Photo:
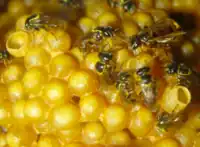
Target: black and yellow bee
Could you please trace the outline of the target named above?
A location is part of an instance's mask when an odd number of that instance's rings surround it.
[[[6,66],[10,63],[11,59],[10,61],[11,58],[11,55],[9,54],[7,50],[3,50],[1,51],[0,52],[0,61],[4,63],[5,67]]]
[[[166,112],[160,112],[158,113],[156,119],[157,117],[157,127],[158,127],[160,131],[164,132],[167,131],[168,127],[170,127],[170,125],[177,124],[177,122],[181,122],[183,119],[183,115],[181,114],[176,114],[174,113],[170,114]]]
[[[130,72],[126,72],[127,71],[123,72],[119,72],[117,76],[116,84],[116,88],[120,91],[122,95],[125,99],[127,101],[132,103],[136,101],[137,100],[137,96],[135,92],[135,89],[133,76]]]
[[[141,87],[141,93],[144,97],[144,102],[147,106],[151,106],[155,103],[156,99],[156,86],[155,79],[154,81],[150,73],[150,68],[148,67],[143,67],[141,68],[136,71],[136,76],[139,78],[136,78],[136,80],[139,84]]]
[[[95,66],[97,72],[103,75],[106,79],[108,83],[113,83],[114,79],[113,80],[112,73],[114,72],[115,68],[115,64],[112,59],[113,59],[113,55],[112,52],[100,52],[98,56],[99,56],[100,61],[97,62]]]
[[[192,68],[190,68],[183,63],[179,63],[179,65],[177,62],[173,62],[171,63],[166,66],[166,70],[165,70],[168,75],[173,75],[177,77],[177,85],[180,85],[188,87],[191,85],[191,81],[189,80],[189,76],[191,76],[193,72],[191,69]]]
[[[100,51],[104,50],[104,47],[105,49],[107,45],[109,47],[107,48],[112,48],[113,44],[112,46],[112,37],[114,37],[116,32],[119,30],[117,29],[112,28],[114,27],[108,26],[99,26],[94,29],[89,33],[85,36],[83,37],[85,38],[81,39],[81,44],[80,48],[81,48],[84,54],[86,54],[90,52],[91,50],[91,48],[95,50]],[[88,52],[88,48],[90,49]]]
[[[98,41],[100,41],[105,38],[109,38],[114,36],[114,33],[119,29],[114,29],[114,28],[110,26],[105,26],[107,27],[99,26],[101,27],[96,27],[96,28],[92,30],[92,32],[94,36],[93,37]]]
[[[136,4],[131,0],[107,0],[110,7],[115,8],[117,7],[122,9],[123,12],[127,12],[131,14],[133,14],[136,10]]]
[[[182,31],[180,27],[174,20],[170,19],[164,19],[157,22],[153,25],[150,27],[146,27],[142,30],[136,35],[130,37],[130,49],[134,52],[136,52],[139,46],[140,47],[143,45],[154,47],[161,46],[169,46],[171,43],[176,42],[180,39],[180,37],[184,35],[185,33],[186,32]]]
[[[35,13],[31,15],[26,19],[25,24],[26,31],[27,30],[38,30],[42,28],[43,29],[55,28],[59,27],[63,29],[65,28],[66,24],[67,23],[63,20],[55,19],[49,16],[42,13]]]

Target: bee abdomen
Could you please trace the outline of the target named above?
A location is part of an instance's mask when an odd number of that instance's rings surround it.
[[[110,60],[112,60],[113,55],[112,54],[111,52],[100,52],[99,55],[100,60],[104,62],[106,62]]]
[[[104,65],[105,66],[103,63],[99,62],[97,62],[95,66],[96,70],[100,73],[102,73],[104,69]]]

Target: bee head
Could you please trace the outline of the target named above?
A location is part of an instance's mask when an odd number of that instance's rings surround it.
[[[27,19],[25,23],[25,29],[30,30],[31,27],[30,26],[28,19]]]
[[[169,119],[169,114],[165,112],[164,112],[158,116],[157,115],[157,119],[160,126],[161,125],[168,123]]]
[[[178,67],[176,62],[173,62],[167,66],[167,73],[169,74],[173,74],[177,73]]]
[[[126,2],[123,6],[124,11],[127,12],[131,13],[131,14],[135,12],[136,8],[136,5],[131,1],[127,1],[129,2]]]
[[[139,69],[138,69],[136,73],[137,75],[142,76],[146,75],[146,72],[147,74],[150,70],[150,68],[148,67],[143,67]]]
[[[96,70],[100,73],[102,73],[104,68],[104,64],[100,63],[102,62],[97,62],[95,66]]]
[[[26,19],[25,24],[25,28],[28,30],[30,30],[32,26],[32,21],[38,17],[40,17],[38,16],[40,15],[35,13],[31,15]]]
[[[92,31],[94,39],[98,40],[96,41],[101,41],[103,38],[103,32],[101,27],[98,27],[93,30]]]
[[[7,50],[2,50],[4,51],[0,51],[0,60],[4,59],[8,59],[9,57],[9,52],[8,54]]]
[[[99,55],[100,60],[104,62],[106,62],[110,60],[112,60],[113,56],[114,55],[110,52],[100,52]]]
[[[142,76],[141,77],[142,83],[145,84],[149,84],[152,80],[151,75],[144,75]]]
[[[178,68],[178,70],[179,74],[186,75],[190,75],[191,73],[191,69],[188,67],[183,63],[181,63]]]
[[[137,36],[132,36],[130,39],[131,47],[134,51],[135,50],[141,45],[141,41],[139,37]]]

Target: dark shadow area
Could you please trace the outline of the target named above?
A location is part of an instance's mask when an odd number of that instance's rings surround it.
[[[7,7],[9,0],[0,0],[0,12],[5,12],[7,9]]]
[[[197,19],[195,15],[191,13],[174,12],[173,12],[169,14],[170,18],[174,19],[182,28],[184,31],[191,31],[197,28],[197,26],[196,19]]]

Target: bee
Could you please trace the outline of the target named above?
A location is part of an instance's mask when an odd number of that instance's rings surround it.
[[[185,32],[181,30],[180,26],[173,20],[171,19],[164,19],[157,22],[153,25],[150,27],[146,27],[142,30],[136,35],[132,36],[129,38],[130,46],[129,48],[133,51],[135,52],[137,49],[137,48],[143,46],[141,45],[152,46],[168,46],[171,44],[169,43],[177,42],[180,38],[182,36],[186,33]]]
[[[151,106],[155,103],[156,99],[156,86],[155,82],[152,77],[150,73],[150,68],[148,67],[143,67],[139,69],[136,72],[136,76],[140,78],[137,78],[137,80],[139,84],[141,87],[141,93],[144,97],[144,102],[147,106]]]
[[[108,46],[109,46],[110,49],[113,45],[112,46],[112,42],[111,38],[115,36],[115,33],[119,30],[117,29],[112,28],[114,27],[108,26],[99,26],[94,29],[82,39],[81,46],[80,48],[82,49],[83,53],[87,54],[89,51],[86,50],[89,48],[95,48],[93,49],[99,51],[103,50],[98,48],[101,47],[102,44]],[[102,47],[102,48],[106,48],[104,47],[106,46]]]
[[[177,77],[177,85],[180,85],[188,87],[192,84],[191,83],[189,79],[189,78],[192,74],[194,72],[190,69],[192,68],[190,68],[183,63],[177,64],[179,63],[173,62],[169,64],[168,64],[165,70],[168,75],[173,75]]]
[[[120,8],[125,12],[127,12],[131,14],[133,14],[136,10],[136,5],[131,1],[133,0],[107,0],[110,7],[113,8],[119,7]]]
[[[115,68],[115,64],[112,59],[113,59],[113,53],[111,52],[101,52],[98,54],[100,61],[98,61],[95,65],[96,71],[101,74],[105,77],[108,83],[113,83],[114,79],[113,80],[112,73],[113,73]]]
[[[116,88],[118,89],[125,98],[125,100],[132,103],[136,101],[137,100],[137,96],[135,92],[134,85],[134,80],[132,76],[129,72],[119,72],[117,76],[116,84]]]
[[[63,20],[54,19],[47,15],[40,13],[35,13],[31,15],[26,19],[25,24],[25,29],[28,30],[38,30],[42,28],[43,29],[53,28],[62,27],[64,29],[66,25],[65,21],[64,20],[62,21]]]
[[[11,60],[10,61],[11,56],[8,52],[7,50],[4,50],[0,51],[0,61],[2,61],[6,67],[10,62]]]
[[[68,6],[74,8],[79,8],[80,6],[79,0],[58,0],[60,4],[65,5],[63,6]]]
[[[159,112],[157,115],[157,127],[162,131],[167,131],[167,130],[169,126],[178,123],[176,122],[181,122],[183,119],[183,115],[181,114],[173,114],[175,113],[170,114],[166,112]]]

